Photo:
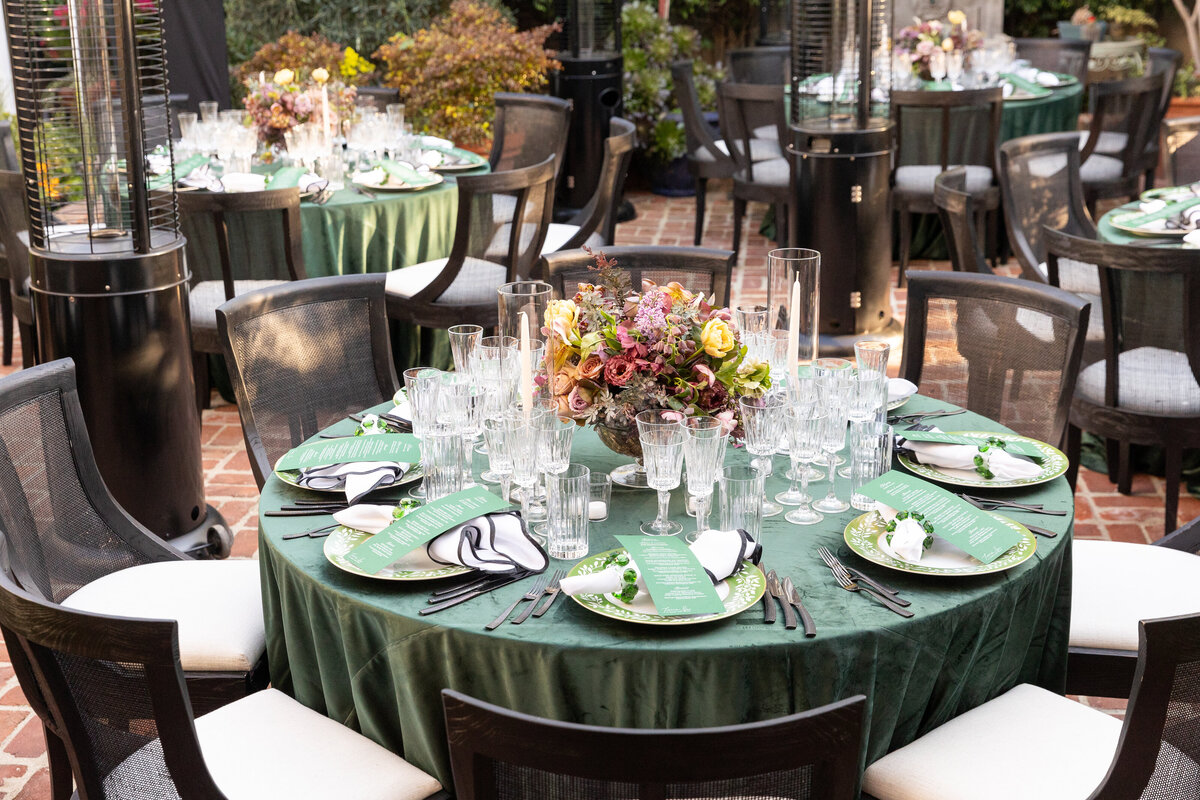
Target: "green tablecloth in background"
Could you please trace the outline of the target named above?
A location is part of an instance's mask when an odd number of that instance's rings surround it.
[[[937,578],[905,574],[866,564],[867,571],[904,592],[917,616],[905,621],[869,599],[837,588],[815,549],[826,544],[852,564],[864,566],[843,544],[842,532],[855,510],[807,527],[790,525],[780,515],[763,524],[764,564],[794,579],[819,629],[815,639],[762,622],[761,604],[732,619],[675,629],[641,626],[601,617],[562,597],[545,617],[487,632],[482,627],[529,587],[526,580],[424,619],[416,615],[437,582],[396,583],[359,578],[337,570],[323,558],[321,539],[281,540],[283,534],[323,526],[323,518],[260,517],[260,558],[271,682],[301,702],[366,735],[451,785],[439,690],[448,687],[512,709],[555,719],[610,726],[700,727],[774,718],[863,692],[869,697],[869,735],[865,760],[869,762],[1023,681],[1062,691],[1069,626],[1071,515],[1028,519],[1063,535],[1038,539],[1035,557],[1007,573],[969,578]],[[614,535],[636,532],[639,521],[654,517],[654,492],[614,489],[611,518],[591,527],[591,553],[615,547]],[[607,471],[625,460],[606,449],[589,429],[577,431],[572,459]],[[1073,512],[1072,491],[1062,478],[1011,495]],[[272,476],[263,490],[259,513],[312,494],[286,486]],[[969,413],[953,418],[955,429],[1002,429],[997,424]],[[672,514],[682,515],[683,489],[673,492]],[[914,398],[912,409],[944,406],[937,401]],[[730,450],[725,463],[745,462],[745,450]],[[767,485],[771,495],[784,488],[777,474]]]

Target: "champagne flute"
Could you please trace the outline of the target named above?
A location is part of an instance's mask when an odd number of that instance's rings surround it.
[[[650,487],[657,490],[658,500],[658,512],[655,521],[642,523],[640,530],[645,534],[661,536],[676,535],[682,531],[682,524],[667,518],[671,490],[677,488],[680,484],[683,461],[683,446],[685,438],[685,429],[678,420],[664,419],[662,410],[655,409],[640,412],[636,417],[647,481]]]

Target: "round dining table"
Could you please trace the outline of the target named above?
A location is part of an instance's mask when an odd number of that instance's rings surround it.
[[[861,693],[869,699],[865,765],[1022,681],[1060,692],[1064,689],[1069,620],[1072,493],[1064,478],[995,494],[1067,512],[1064,517],[1011,512],[1018,519],[1057,532],[1054,538],[1037,536],[1034,556],[1005,572],[967,577],[938,577],[889,570],[856,557],[843,542],[843,530],[859,511],[830,515],[814,526],[795,526],[779,516],[763,521],[763,566],[793,579],[818,628],[815,638],[764,621],[761,602],[732,618],[687,626],[657,627],[603,617],[561,596],[545,616],[487,631],[483,627],[531,586],[533,577],[432,615],[418,616],[440,581],[393,582],[350,575],[325,560],[321,538],[282,538],[327,524],[327,518],[262,515],[312,494],[269,477],[260,504],[260,560],[271,682],[306,705],[374,740],[452,786],[440,693],[446,687],[518,711],[559,720],[607,726],[682,728],[721,725],[776,718]],[[616,547],[614,535],[636,533],[639,522],[655,516],[655,492],[614,487],[609,518],[590,525],[591,554]],[[904,619],[866,596],[840,589],[816,553],[820,545],[911,599],[913,618]],[[575,434],[572,458],[598,472],[609,470],[628,460],[606,449],[589,428]],[[1006,430],[996,423],[969,412],[945,420],[953,430]],[[673,491],[671,513],[691,531],[695,521],[684,517],[684,491]],[[785,487],[781,456],[766,487],[771,496]],[[904,411],[945,408],[939,401],[914,396]],[[730,447],[725,464],[746,463],[746,451]],[[354,424],[346,420],[329,430],[349,433]],[[823,496],[827,482],[813,483],[812,493]],[[847,481],[839,477],[840,495],[847,495]],[[550,569],[571,566],[551,559]]]

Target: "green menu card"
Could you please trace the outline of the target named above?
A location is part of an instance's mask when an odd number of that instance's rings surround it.
[[[345,463],[386,461],[390,462],[413,463],[420,459],[419,441],[411,434],[374,434],[311,442],[294,448],[284,455],[275,466],[276,470],[294,470]]]
[[[934,527],[934,533],[985,564],[992,562],[1022,540],[1019,533],[1005,526],[989,514],[976,508],[945,489],[909,474],[892,470],[859,489],[860,493],[864,494],[895,509],[921,513]]]
[[[508,508],[510,504],[480,485],[430,502],[398,519],[382,531],[358,545],[347,554],[346,560],[373,575],[427,542],[473,518]]]
[[[966,445],[976,447],[986,444],[986,440],[973,437],[942,432],[924,431],[899,431],[896,435],[905,439],[918,442],[942,443]],[[1004,450],[1010,454],[1039,458],[1045,457],[1043,453],[1032,442],[1016,440],[1004,440]]]
[[[685,543],[674,537],[616,536],[617,540],[627,551],[637,566],[659,614],[665,616],[719,613],[725,609],[708,574]]]

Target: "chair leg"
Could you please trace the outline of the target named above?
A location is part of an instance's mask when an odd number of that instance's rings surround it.
[[[37,362],[37,345],[35,327],[21,324],[18,327],[19,333],[22,343],[22,364],[23,368],[28,368],[34,366]]]
[[[706,198],[707,178],[696,178],[696,191],[695,200],[696,204],[695,219],[694,246],[701,246],[706,210]]]
[[[1168,443],[1165,447],[1165,520],[1164,535],[1176,529],[1177,525],[1178,501],[1181,481],[1182,465],[1182,447],[1177,443]]]
[[[787,204],[776,204],[774,207],[775,211],[776,229],[775,242],[780,247],[787,247],[789,232],[789,208]]]
[[[1069,464],[1066,476],[1073,493],[1076,488],[1081,448],[1081,429],[1068,422],[1066,436],[1065,449]]]
[[[897,287],[903,287],[905,283],[905,276],[911,244],[912,226],[911,214],[905,204],[897,203],[897,211],[899,218],[900,239],[899,244],[899,272],[897,282]]]
[[[1107,472],[1109,481],[1114,484],[1119,483],[1120,465],[1120,441],[1114,438],[1110,437],[1105,441],[1106,451]]]
[[[1118,448],[1119,458],[1119,467],[1117,485],[1119,493],[1126,495],[1131,494],[1131,465],[1130,442],[1122,440],[1119,444]]]
[[[2,327],[3,341],[2,362],[4,366],[12,365],[13,343],[13,330],[14,324],[13,305],[10,281],[0,279],[0,327]]]
[[[1154,188],[1155,184],[1155,177],[1156,167],[1149,167],[1144,174],[1144,190],[1148,191]]]
[[[208,364],[208,354],[201,352],[193,352],[193,372],[194,376],[197,407],[201,411],[209,408],[211,401],[211,389]]]
[[[994,209],[986,213],[986,243],[987,255],[990,260],[993,271],[995,271],[1001,263],[998,242],[998,232],[1000,216],[1000,209]]]
[[[48,768],[51,784],[51,800],[70,800],[73,793],[73,776],[69,758],[64,744],[59,737],[43,726],[43,730],[47,751]]]
[[[746,201],[736,197],[734,199],[733,240],[732,248],[735,255],[735,264],[740,253],[741,233],[742,223],[746,208]]]

